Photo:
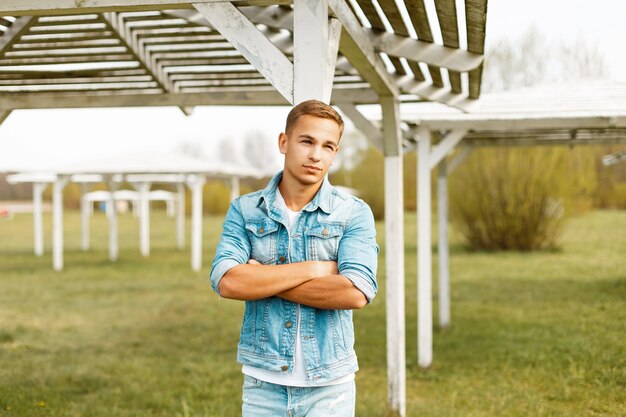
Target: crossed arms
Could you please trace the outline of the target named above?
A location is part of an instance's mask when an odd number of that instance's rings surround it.
[[[306,261],[275,265],[264,265],[251,258],[252,250],[251,243],[247,235],[239,201],[235,200],[229,209],[223,227],[223,231],[211,272],[211,283],[213,288],[222,297],[248,301],[276,296],[297,303],[321,309],[353,309],[360,308],[373,299],[377,290],[376,273],[378,249],[375,238],[374,220],[370,209],[364,204],[358,206],[350,216],[350,220],[339,243],[337,261]]]
[[[251,259],[247,264],[243,264],[233,267],[224,275],[219,284],[219,292],[223,297],[240,300],[254,300],[276,296],[297,303],[321,309],[355,309],[364,307],[367,302],[365,295],[353,285],[351,281],[338,273],[337,263],[332,261],[309,261],[278,265],[263,265]]]

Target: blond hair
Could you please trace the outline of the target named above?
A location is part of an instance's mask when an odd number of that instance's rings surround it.
[[[285,132],[287,136],[299,117],[306,115],[332,120],[336,122],[340,129],[339,139],[342,135],[344,130],[344,123],[340,114],[332,107],[318,100],[307,100],[296,105],[288,114],[286,122]]]

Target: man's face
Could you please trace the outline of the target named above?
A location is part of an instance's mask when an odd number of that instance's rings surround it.
[[[288,134],[282,132],[279,137],[279,148],[281,153],[285,155],[285,166],[284,175],[290,176],[303,185],[311,185],[322,182],[339,148],[340,126],[333,120],[307,115],[298,118]]]

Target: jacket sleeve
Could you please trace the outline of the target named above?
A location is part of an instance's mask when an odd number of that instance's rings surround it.
[[[338,266],[339,274],[348,278],[366,297],[369,304],[376,295],[378,287],[376,277],[379,248],[376,241],[376,232],[374,218],[369,206],[359,200],[339,244],[338,255]]]
[[[220,241],[216,249],[216,254],[214,258],[210,275],[211,286],[215,292],[219,294],[219,284],[224,275],[232,268],[240,264],[245,264],[250,258],[251,248],[250,241],[245,230],[245,225],[243,217],[241,213],[239,199],[235,199],[230,206],[223,224],[223,229]]]

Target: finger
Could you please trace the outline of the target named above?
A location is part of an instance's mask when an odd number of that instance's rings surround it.
[[[260,262],[257,261],[253,259],[249,259],[248,262],[248,264],[253,264],[260,265]]]

